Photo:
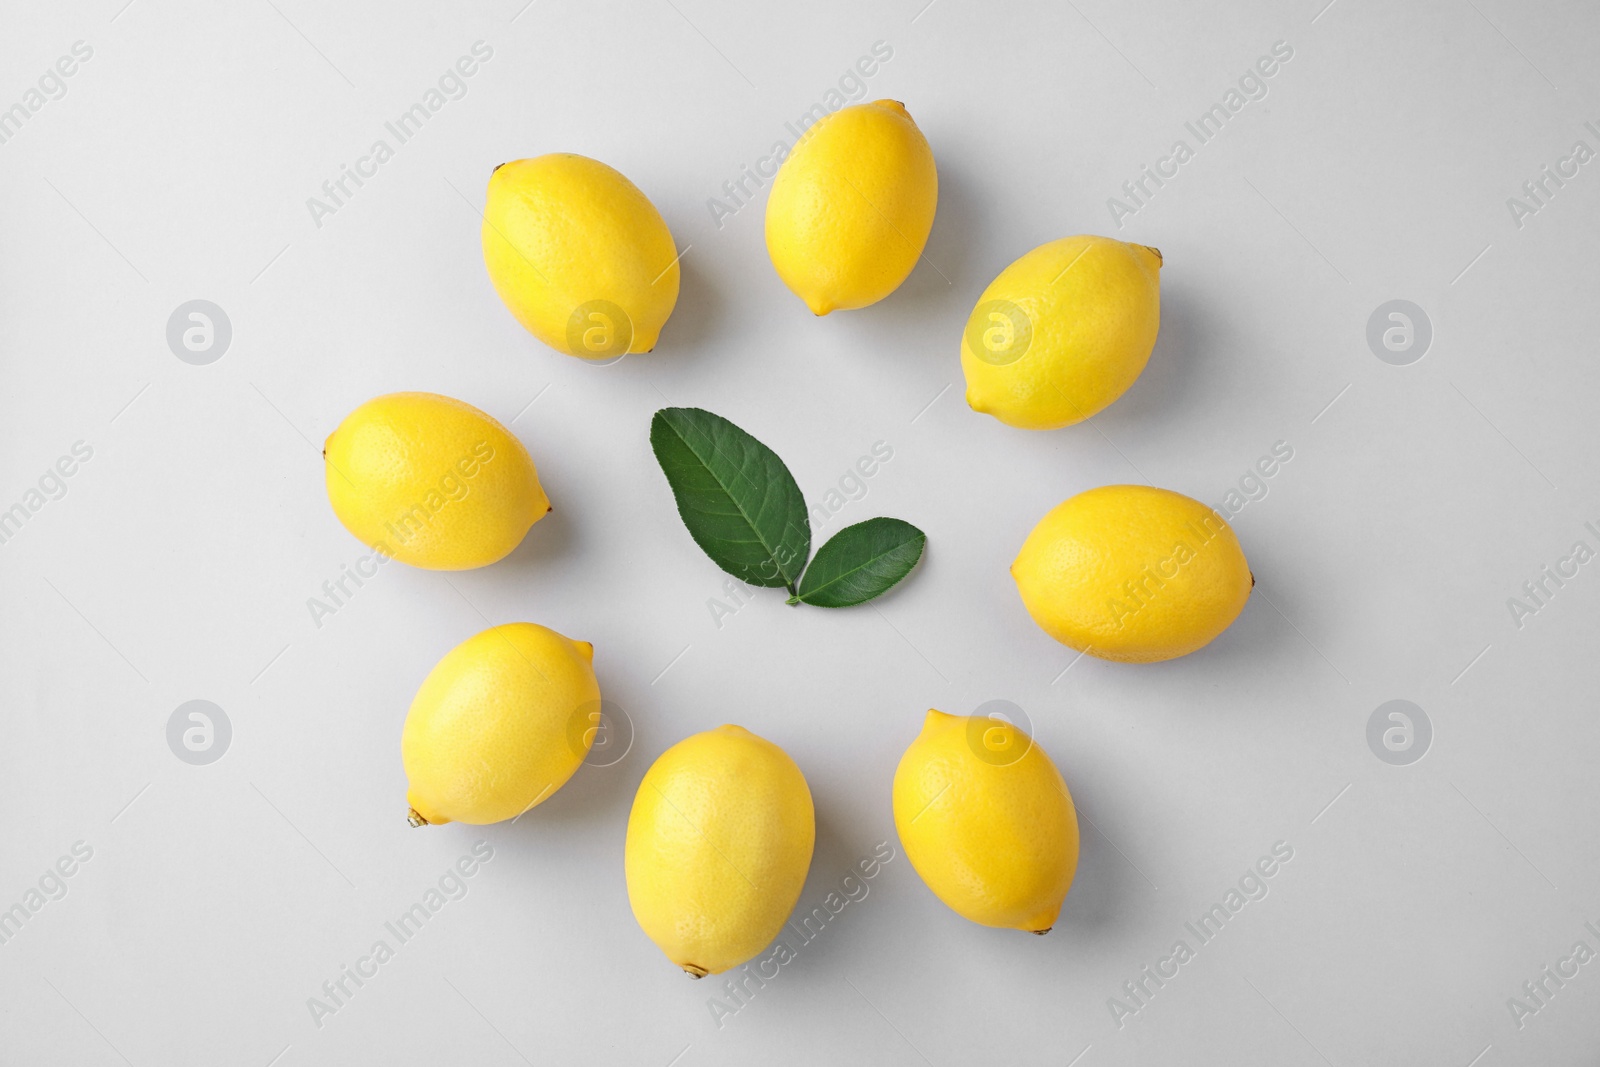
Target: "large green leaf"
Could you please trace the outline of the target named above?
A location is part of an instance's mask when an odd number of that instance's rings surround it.
[[[805,501],[790,471],[770,449],[725,418],[697,408],[665,408],[654,413],[650,435],[652,447],[673,491],[681,517],[695,541],[719,567],[749,585],[789,588],[792,593],[810,552],[810,525]]]
[[[881,595],[900,581],[911,571],[922,555],[926,538],[918,528],[897,518],[877,517],[846,527],[823,545],[806,571],[797,593],[789,602],[828,607],[844,607],[856,605]]]

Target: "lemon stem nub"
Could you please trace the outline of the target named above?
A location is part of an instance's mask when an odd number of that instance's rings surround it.
[[[705,977],[709,972],[704,968],[697,965],[690,964],[682,966],[684,971],[691,979],[698,980]]]
[[[428,821],[418,812],[413,808],[409,808],[407,818],[408,824],[414,828],[429,825]]]
[[[1042,936],[1049,933],[1053,928],[1053,926],[1040,930],[1029,931],[1038,936]]]

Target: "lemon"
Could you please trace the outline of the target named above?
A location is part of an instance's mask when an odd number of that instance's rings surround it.
[[[961,355],[969,407],[1023,429],[1053,429],[1076,423],[1101,411],[1123,394],[1141,374],[1155,343],[1159,325],[1159,273],[1163,259],[1156,249],[1096,236],[1073,236],[1045,244],[1025,254],[1000,273],[981,295],[963,333]]]
[[[1054,925],[1074,877],[1079,854],[1079,832],[1074,804],[1061,775],[1043,749],[1019,728],[998,718],[954,716],[930,709],[920,733],[903,755],[893,779],[892,800],[895,825],[911,864],[936,896],[958,914],[981,925],[1045,933]]]
[[[524,327],[552,349],[587,359],[603,359],[652,350],[677,301],[680,279],[675,242],[664,220],[650,200],[621,173],[601,162],[571,153],[557,153],[503,164],[492,173],[488,187],[481,237],[487,271],[502,301]]]
[[[571,640],[551,629],[529,622],[491,627],[456,646],[432,669],[414,698],[403,728],[401,747],[413,825],[447,823],[488,824],[516,817],[552,796],[571,776],[589,751],[600,706],[600,691],[592,666],[592,645]]]
[[[933,154],[926,140],[900,101],[882,100],[840,109],[811,126],[777,173],[768,201],[765,225],[768,252],[780,278],[816,315],[867,306],[886,297],[905,280],[923,252],[935,215],[938,180]]]
[[[1181,494],[1149,486],[1115,485],[1088,490],[1058,505],[1033,528],[1010,569],[1023,601],[1036,623],[1059,642],[1104,659],[1128,662],[1152,662],[1175,658],[1197,650],[1221,634],[1241,612],[1255,582],[1241,547],[1229,525],[1211,508]]]
[[[503,558],[519,544],[531,526],[551,510],[533,463],[522,443],[496,420],[464,402],[436,394],[413,392],[380,396],[355,409],[326,440],[324,448],[326,488],[336,516],[353,535],[388,558],[431,570],[459,570],[484,566]]]
[[[771,943],[794,908],[810,865],[816,832],[811,794],[799,768],[781,748],[739,726],[725,725],[684,739],[663,753],[644,776],[632,807],[626,834],[625,869],[630,905],[640,926],[672,962],[695,978],[721,972],[749,960]]]

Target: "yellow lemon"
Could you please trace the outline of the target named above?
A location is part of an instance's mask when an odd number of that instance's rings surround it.
[[[780,278],[816,315],[867,306],[886,297],[905,280],[923,252],[935,215],[938,179],[933,154],[925,138],[900,101],[882,100],[840,109],[811,126],[778,171],[769,196],[765,222],[767,250]]]
[[[936,896],[958,914],[981,925],[1045,933],[1053,926],[1073,880],[1079,856],[1079,831],[1073,802],[1059,771],[1040,746],[1015,725],[987,716],[954,716],[930,709],[920,733],[902,756],[893,780],[892,802],[895,825],[911,864]]]
[[[586,359],[604,359],[652,350],[677,301],[680,279],[675,242],[664,220],[650,200],[621,173],[601,162],[571,153],[557,153],[503,164],[494,171],[489,183],[481,235],[487,271],[502,301],[524,327],[551,348]]]
[[[464,402],[436,394],[412,392],[380,396],[355,409],[327,439],[323,448],[326,488],[336,516],[353,535],[385,556],[426,569],[459,570],[484,566],[505,557],[519,544],[531,526],[551,510],[533,463],[522,443],[496,420]]]
[[[671,961],[695,978],[721,972],[749,960],[771,943],[794,908],[810,865],[816,832],[811,794],[799,768],[781,748],[739,726],[725,725],[684,739],[663,753],[644,776],[632,807],[626,834],[625,873],[631,908],[641,928]]]
[[[401,746],[413,826],[454,822],[486,824],[516,817],[552,796],[572,775],[590,750],[600,707],[600,691],[592,666],[592,646],[530,622],[493,626],[463,642],[445,655],[427,676],[414,699],[404,725]]]
[[[1012,426],[1027,429],[1052,429],[1074,424],[1097,413],[1121,396],[1141,374],[1155,343],[1159,325],[1159,273],[1163,259],[1156,249],[1095,236],[1074,236],[1042,245],[1013,262],[983,291],[963,333],[961,355],[969,406]]]
[[[1141,485],[1115,485],[1088,490],[1056,506],[1031,531],[1010,569],[1025,606],[1037,624],[1061,643],[1104,659],[1128,662],[1152,662],[1175,658],[1199,649],[1221,634],[1241,612],[1255,582],[1232,528],[1211,508],[1177,492]]]

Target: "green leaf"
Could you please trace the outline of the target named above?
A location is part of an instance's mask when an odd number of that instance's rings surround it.
[[[741,581],[755,586],[794,588],[809,555],[811,538],[807,505],[791,473],[774,452],[728,420],[699,408],[665,408],[654,413],[650,436],[652,447],[674,494],[679,513],[694,540],[718,566]]]
[[[789,602],[836,608],[856,605],[881,595],[903,579],[921,558],[926,539],[924,533],[914,526],[899,519],[878,517],[847,527],[836,534],[821,547],[804,575],[797,594]]]

